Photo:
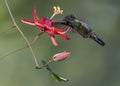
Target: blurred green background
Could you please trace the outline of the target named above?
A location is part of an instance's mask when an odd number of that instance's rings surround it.
[[[40,65],[42,59],[47,60],[54,54],[66,50],[71,52],[70,58],[62,62],[54,63],[50,64],[50,67],[57,73],[69,79],[69,81],[65,83],[63,81],[62,83],[56,82],[52,79],[47,71],[43,70],[36,70],[34,67],[34,62],[31,54],[28,48],[21,51],[8,56],[8,57],[0,62],[0,86],[120,86],[120,30],[120,0],[64,0],[12,0],[8,0],[8,2],[14,17],[18,25],[21,29],[27,38],[31,41],[39,31],[36,27],[24,24],[19,20],[24,19],[33,19],[33,9],[35,5],[36,7],[38,16],[41,18],[44,16],[50,17],[53,12],[53,6],[60,6],[64,10],[63,15],[59,15],[54,18],[54,20],[58,20],[63,18],[66,15],[70,13],[74,13],[81,19],[88,22],[96,33],[107,43],[103,48],[93,41],[89,39],[84,39],[80,36],[76,34],[68,34],[71,39],[69,42],[59,37],[56,38],[59,44],[58,48],[54,46],[51,41],[49,35],[45,34],[39,37],[38,41],[33,45],[33,49]],[[15,49],[21,48],[27,44],[22,37],[16,29],[12,29],[8,30],[12,25],[12,23],[9,15],[3,0],[0,0],[0,58],[7,53]]]

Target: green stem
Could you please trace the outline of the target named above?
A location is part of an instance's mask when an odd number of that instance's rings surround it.
[[[38,68],[35,69],[41,69],[45,67],[47,68],[48,64],[51,64],[49,63],[53,62],[53,60],[49,60],[49,61]],[[50,71],[49,67],[48,68]]]
[[[50,20],[52,20],[55,15],[58,15],[54,12],[52,16],[51,15]]]
[[[21,30],[16,23],[16,22],[12,14],[8,4],[7,0],[4,0],[4,1],[9,13],[13,23],[16,27],[17,29],[24,39],[29,47],[30,50],[32,55],[35,62],[35,64],[36,68],[40,66],[39,65],[36,58],[32,48],[29,42],[26,37]]]

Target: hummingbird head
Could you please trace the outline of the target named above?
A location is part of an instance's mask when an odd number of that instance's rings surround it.
[[[72,23],[73,20],[78,18],[73,14],[68,14],[70,15],[65,16],[63,20],[64,21],[69,22],[67,23]]]

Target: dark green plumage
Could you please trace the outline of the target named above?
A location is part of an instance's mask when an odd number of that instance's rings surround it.
[[[56,26],[55,27],[63,29],[67,31],[67,32],[71,32],[71,31],[79,34],[85,38],[91,38],[92,39],[102,46],[106,45],[105,44],[92,30],[88,24],[83,21],[79,20],[78,19],[75,15],[71,14],[66,16],[65,16],[63,20],[59,21],[55,21],[54,25],[52,26]]]

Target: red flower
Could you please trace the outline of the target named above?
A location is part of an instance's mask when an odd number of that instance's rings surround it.
[[[23,19],[22,22],[30,25],[35,25],[36,26],[41,30],[49,34],[54,45],[57,46],[58,45],[55,38],[55,35],[58,35],[64,39],[68,40],[71,38],[67,37],[68,36],[64,33],[66,32],[63,30],[52,27],[52,23],[54,22],[46,17],[43,18],[43,20],[40,20],[37,15],[36,12],[36,8],[34,8],[34,13],[33,14],[34,20],[27,20]]]

